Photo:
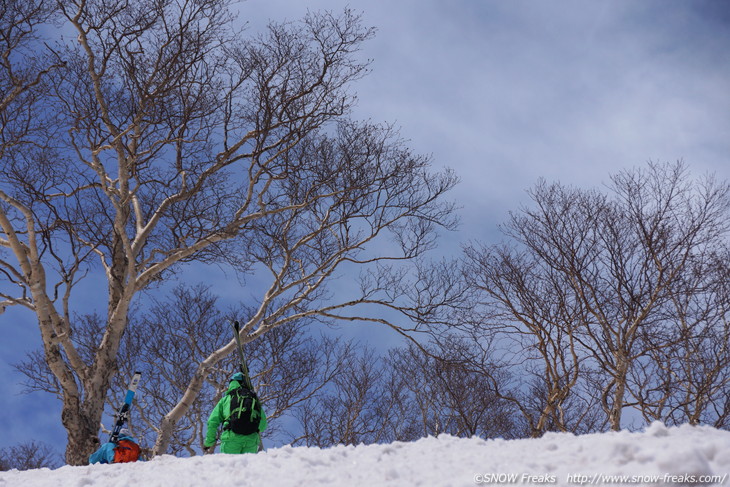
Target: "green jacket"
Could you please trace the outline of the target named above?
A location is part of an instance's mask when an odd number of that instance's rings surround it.
[[[230,406],[231,400],[230,391],[241,386],[240,382],[236,380],[231,380],[227,393],[219,400],[210,415],[207,424],[207,430],[204,445],[207,448],[215,445],[219,426],[230,416]],[[224,429],[221,435],[221,443],[223,444],[228,442],[247,443],[258,446],[259,440],[259,434],[265,430],[267,426],[267,421],[265,413],[261,407],[261,420],[259,426],[259,433],[255,433],[248,435],[240,435],[228,430]]]

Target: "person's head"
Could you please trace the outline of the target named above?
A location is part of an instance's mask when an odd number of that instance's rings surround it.
[[[244,381],[244,376],[242,372],[238,372],[234,374],[233,374],[230,379],[231,382],[236,381],[243,385]]]

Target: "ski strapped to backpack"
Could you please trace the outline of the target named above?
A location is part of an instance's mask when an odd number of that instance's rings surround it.
[[[250,390],[255,392],[250,378],[248,369],[243,350],[243,346],[240,339],[240,325],[237,320],[233,322],[234,336],[235,340],[236,340],[240,363],[240,370],[244,377],[244,385],[250,389]]]
[[[229,429],[235,433],[242,434],[247,434],[258,433],[262,412],[262,405],[252,384],[240,337],[240,325],[237,320],[232,323],[240,361],[240,370],[243,375],[244,381],[241,387],[231,391],[231,416],[224,427]],[[264,449],[260,435],[259,437],[259,452]]]
[[[141,377],[141,372],[137,371],[134,374],[128,386],[124,401],[115,415],[116,421],[110,437],[110,442],[117,443],[121,429],[123,428],[129,417],[129,414],[139,381]]]

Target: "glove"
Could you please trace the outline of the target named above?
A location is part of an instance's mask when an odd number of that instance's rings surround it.
[[[213,454],[215,449],[215,445],[207,447],[205,447],[203,449],[203,453],[207,455],[208,454]]]

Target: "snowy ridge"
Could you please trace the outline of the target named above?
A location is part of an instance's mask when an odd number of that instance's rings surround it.
[[[703,426],[697,427],[685,426],[670,428],[655,422],[641,433],[619,432],[578,436],[550,433],[539,439],[507,440],[462,439],[446,435],[426,438],[412,443],[395,443],[383,445],[339,446],[326,449],[303,447],[280,447],[255,455],[212,455],[183,458],[164,456],[136,464],[100,465],[24,471],[0,472],[0,487],[83,486],[113,487],[118,486],[257,486],[458,486],[491,485],[730,485],[730,432]]]

